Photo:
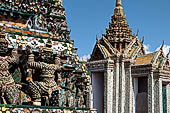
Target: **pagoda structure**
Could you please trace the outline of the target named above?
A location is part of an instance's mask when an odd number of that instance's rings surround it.
[[[123,13],[123,9],[121,0],[116,0],[116,6],[114,10],[114,15],[113,15],[109,24],[109,28],[106,28],[106,33],[102,35],[100,41],[96,35],[96,43],[90,58],[87,64],[89,73],[91,77],[90,94],[90,107],[93,108],[93,107],[98,109],[99,113],[170,113],[170,65],[169,58],[170,51],[166,56],[163,51],[164,42],[158,51],[152,53],[146,54],[143,43],[144,39],[139,40],[138,34],[134,35],[132,34],[132,30],[127,23],[125,14]]]
[[[91,110],[89,107],[89,82],[90,78],[87,72],[87,68],[84,62],[79,61],[79,58],[77,54],[77,48],[74,48],[74,41],[70,39],[70,31],[67,26],[65,11],[63,7],[62,0],[0,0],[0,112],[11,113],[54,113],[96,113],[96,110]]]

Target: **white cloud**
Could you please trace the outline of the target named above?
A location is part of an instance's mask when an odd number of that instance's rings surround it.
[[[147,54],[152,52],[148,49],[150,49],[150,45],[149,44],[145,45],[144,43],[143,47],[144,46],[146,53]]]
[[[86,55],[85,55],[81,57],[80,56],[80,61],[88,61],[86,60],[90,59],[90,54]]]

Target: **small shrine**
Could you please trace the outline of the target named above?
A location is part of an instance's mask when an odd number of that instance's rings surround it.
[[[87,72],[87,68],[84,62],[80,61],[77,52],[77,48],[74,48],[74,41],[70,39],[70,30],[68,29],[65,14],[65,10],[62,4],[62,0],[0,0],[0,112],[13,113],[17,113],[21,112],[28,113],[74,113],[97,113],[97,110],[92,110],[89,106],[89,85],[90,77]]]
[[[144,47],[144,37],[140,40],[138,34],[132,34],[132,30],[127,23],[125,14],[123,13],[122,0],[116,0],[116,6],[114,11],[114,15],[111,17],[111,21],[108,28],[106,28],[106,33],[101,35],[103,36],[99,39],[96,35],[96,43],[90,58],[87,64],[89,73],[91,77],[90,88],[90,107],[93,108],[93,107],[98,109],[99,113],[170,113],[170,63],[169,58],[170,50],[166,56],[163,51],[164,41],[158,51],[152,53],[146,54]]]

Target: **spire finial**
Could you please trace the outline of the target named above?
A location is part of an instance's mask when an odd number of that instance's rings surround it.
[[[139,29],[137,29],[137,33],[136,36],[139,36]]]
[[[119,14],[123,15],[122,0],[116,0],[116,3],[115,14]]]
[[[163,50],[164,44],[164,40],[163,40],[160,50]]]
[[[144,37],[143,35],[142,44],[144,41]]]
[[[116,7],[121,7],[122,5],[122,4],[121,0],[116,0]]]
[[[96,42],[99,43],[98,35],[96,33]]]

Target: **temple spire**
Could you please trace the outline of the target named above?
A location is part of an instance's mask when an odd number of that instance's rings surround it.
[[[116,0],[116,3],[115,14],[119,14],[123,15],[122,0]]]
[[[122,7],[122,3],[121,0],[116,0],[116,7]]]

